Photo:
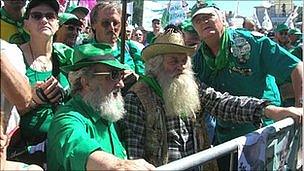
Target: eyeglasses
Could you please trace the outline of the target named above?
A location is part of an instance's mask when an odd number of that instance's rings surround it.
[[[50,12],[46,13],[36,12],[31,12],[30,14],[31,18],[35,19],[37,21],[41,20],[44,16],[47,20],[53,20],[58,18],[57,15],[57,14]]]
[[[288,35],[288,32],[284,31],[286,32],[279,32],[281,36],[286,35]]]
[[[123,77],[124,75],[122,71],[117,70],[113,70],[110,72],[101,72],[93,73],[94,76],[109,75],[112,81],[118,81],[122,79],[123,79]]]
[[[68,31],[74,32],[76,30],[78,32],[82,31],[81,30],[81,28],[73,25],[65,25],[65,27],[66,27]]]

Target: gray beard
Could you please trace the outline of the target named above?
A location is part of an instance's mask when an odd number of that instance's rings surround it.
[[[92,106],[94,110],[98,112],[102,118],[110,122],[115,122],[121,119],[124,115],[125,114],[124,103],[121,93],[117,91],[117,93],[116,98],[113,93],[112,91],[109,95],[104,95],[104,93],[99,86],[96,86],[95,90],[91,90],[88,94],[84,95],[83,99],[86,103],[91,105]]]
[[[159,83],[162,88],[163,92],[163,97],[165,105],[166,115],[169,116],[194,117],[195,119],[195,112],[197,112],[201,109],[200,103],[198,87],[195,81],[194,75],[192,71],[188,69],[189,70],[185,70],[182,74],[177,77],[173,77],[169,75],[163,74],[158,78]]]

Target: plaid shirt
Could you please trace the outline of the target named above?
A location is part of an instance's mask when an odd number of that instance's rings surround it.
[[[217,92],[211,88],[204,89],[202,85],[200,88],[200,98],[203,109],[213,115],[225,120],[233,120],[236,122],[258,122],[263,115],[263,110],[266,103],[265,101],[254,98],[246,97],[236,97],[232,96],[227,93],[221,94],[223,93]],[[129,159],[144,158],[145,154],[144,144],[150,142],[145,142],[145,110],[138,96],[133,92],[129,92],[125,97],[125,106],[127,113],[123,120],[119,123],[125,143]],[[169,162],[176,160],[195,153],[196,151],[193,128],[191,118],[171,117],[166,116],[166,123],[168,143],[168,156]],[[165,106],[160,106],[163,111]]]

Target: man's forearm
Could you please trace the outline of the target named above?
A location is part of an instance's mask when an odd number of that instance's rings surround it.
[[[135,160],[123,160],[118,158],[111,154],[101,151],[96,151],[92,153],[91,153],[88,159],[86,167],[87,170],[151,170],[155,168],[154,166],[148,163],[144,160],[143,159]]]
[[[301,61],[292,72],[291,76],[293,88],[295,96],[295,106],[297,107],[301,107],[303,106],[302,102],[303,104],[302,86],[303,72],[303,64]]]
[[[8,60],[6,55],[2,54],[1,55],[1,90],[5,95],[5,96],[9,101],[11,103],[16,106],[18,110],[24,110],[29,107],[32,97],[31,89],[29,84],[25,77],[26,76],[21,75],[12,64]]]

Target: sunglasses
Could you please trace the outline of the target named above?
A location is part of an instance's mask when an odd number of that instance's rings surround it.
[[[76,32],[80,32],[81,30],[81,28],[76,26],[70,25],[65,25],[65,27],[66,27],[68,31],[73,32],[76,30]]]
[[[93,73],[94,76],[109,75],[112,81],[118,81],[122,79],[123,79],[124,74],[123,73],[122,71],[117,70],[113,70],[110,72],[103,72]]]
[[[286,35],[288,35],[288,32],[279,32],[281,36]]]
[[[50,12],[46,13],[38,12],[31,12],[30,14],[31,18],[35,19],[37,21],[41,20],[44,16],[47,20],[53,20],[58,18],[57,15],[57,14]]]

